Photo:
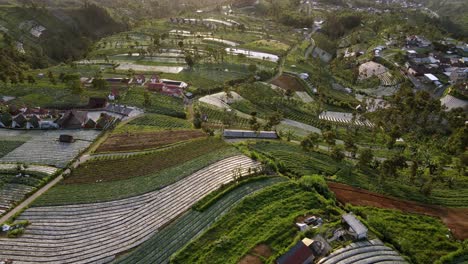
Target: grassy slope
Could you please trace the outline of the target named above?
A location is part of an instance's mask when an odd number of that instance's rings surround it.
[[[373,229],[380,233],[384,241],[392,244],[402,253],[410,258],[412,262],[418,264],[433,263],[438,260],[443,256],[460,248],[461,244],[450,237],[450,232],[444,224],[438,219],[426,216],[402,213],[398,211],[381,209],[366,207],[353,207],[353,211],[362,216]]]
[[[147,241],[140,246],[134,251],[118,260],[118,263],[159,263],[168,261],[170,256],[199,235],[204,230],[212,224],[221,216],[229,211],[232,207],[241,202],[244,197],[283,180],[282,178],[274,177],[269,177],[260,181],[250,182],[235,189],[223,196],[203,212],[191,210],[171,224],[155,234]]]
[[[278,184],[243,200],[238,206],[233,209],[197,240],[193,241],[173,258],[172,263],[236,263],[253,248],[257,245],[262,243],[268,245],[275,254],[269,258],[269,262],[276,259],[276,255],[294,242],[297,231],[293,224],[296,217],[310,212],[319,213],[323,211],[325,201],[323,197],[314,192],[304,191],[297,183],[291,182]]]

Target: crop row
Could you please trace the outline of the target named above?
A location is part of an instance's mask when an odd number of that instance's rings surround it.
[[[203,212],[192,210],[188,212],[169,226],[160,231],[154,235],[147,241],[130,254],[117,261],[117,263],[168,263],[170,256],[176,252],[202,232],[212,224],[221,216],[238,203],[246,196],[273,184],[280,182],[281,178],[269,178],[261,181],[251,182],[237,188],[225,195],[218,201]]]
[[[207,154],[159,171],[141,176],[125,179],[106,182],[100,182],[98,177],[95,183],[83,184],[59,184],[36,200],[34,206],[77,204],[100,202],[116,200],[139,195],[156,190],[182,179],[191,174],[215,162],[239,154],[234,148],[223,148],[225,149],[215,150]],[[121,160],[119,167],[121,171],[125,171],[126,165],[125,160]],[[171,157],[175,159],[179,158],[181,154]],[[93,175],[100,175],[98,173]]]

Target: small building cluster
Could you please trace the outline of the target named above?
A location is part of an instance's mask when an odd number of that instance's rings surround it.
[[[442,87],[446,83],[454,84],[459,83],[463,83],[468,81],[468,44],[464,43],[459,43],[452,39],[447,39],[438,43],[434,44],[423,37],[419,36],[409,36],[406,41],[406,49],[407,60],[405,67],[408,74],[418,78],[423,82],[434,85],[436,87]],[[440,46],[436,49],[434,46]]]
[[[368,234],[368,228],[358,220],[354,214],[350,213],[341,216],[341,224],[339,228],[333,232],[333,237],[326,239],[320,235],[316,235],[313,239],[307,238],[307,237],[300,241],[286,253],[276,260],[276,264],[310,264],[320,262],[322,258],[326,256],[331,252],[332,248],[330,244],[337,240],[341,240],[362,241],[367,240]],[[300,223],[295,223],[301,232],[305,232],[311,228],[317,228],[322,225],[323,221],[320,217],[313,216],[306,219]]]
[[[91,129],[104,130],[112,127],[120,120],[137,115],[142,112],[138,108],[131,107],[113,104],[109,104],[105,98],[90,98],[87,108],[83,109],[60,110],[37,108],[16,108],[14,105],[8,106],[8,110],[0,114],[0,128],[21,129],[31,130],[32,129],[40,129],[44,130],[53,129]]]

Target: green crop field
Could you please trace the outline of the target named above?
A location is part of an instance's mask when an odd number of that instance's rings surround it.
[[[203,114],[207,115],[208,119],[207,123],[210,125],[215,126],[222,126],[224,122],[225,123],[226,120],[230,120],[231,124],[232,125],[226,125],[226,127],[231,128],[249,128],[249,120],[245,118],[238,116],[233,117],[235,118],[230,118],[228,114],[222,110],[219,109],[209,105],[203,103],[199,103],[197,106],[199,111],[203,116]]]
[[[330,156],[316,152],[309,152],[303,151],[301,147],[297,144],[278,141],[263,141],[250,144],[249,147],[254,150],[264,154],[281,162],[290,170],[295,174],[300,176],[307,175],[316,174],[333,175],[339,171],[340,171],[343,165],[333,160]]]
[[[142,88],[132,88],[118,103],[125,104],[135,106],[145,109],[147,112],[171,116],[181,118],[185,118],[184,106],[182,99],[177,98],[163,95],[155,93],[150,93],[150,105],[145,105],[144,103],[145,99],[144,98],[145,90]]]
[[[170,129],[168,130],[183,129],[189,129],[192,127],[191,123],[184,119],[176,118],[168,116],[156,114],[145,114],[145,115],[134,120],[125,125],[119,127],[114,130],[114,133],[139,132],[145,132],[163,130]]]
[[[225,149],[230,148],[227,144],[220,140],[212,139],[204,139],[200,140],[194,140],[190,142],[144,155],[136,155],[125,158],[106,159],[106,157],[96,160],[92,160],[75,169],[71,175],[63,181],[63,184],[79,184],[101,182],[108,182],[138,177],[156,173],[160,171],[177,165],[199,157],[216,150]],[[125,168],[123,171],[122,164]]]
[[[171,224],[158,232],[135,250],[122,258],[117,260],[117,263],[158,263],[169,262],[170,256],[176,252],[188,243],[216,221],[221,216],[228,212],[232,207],[241,202],[243,198],[262,189],[281,181],[283,179],[276,177],[272,178],[270,177],[260,181],[250,182],[235,189],[224,195],[212,205],[202,212],[191,210]]]
[[[210,141],[206,140],[192,143],[191,148],[182,146],[171,150],[165,150],[146,155],[139,155],[123,159],[102,158],[105,160],[91,161],[83,165],[74,172],[76,178],[72,175],[63,183],[53,188],[34,202],[34,206],[89,203],[116,200],[139,195],[159,189],[178,181],[207,166],[222,159],[240,154],[237,150],[218,140]],[[160,155],[168,153],[172,154],[165,158]]]
[[[309,213],[319,215],[324,213],[325,205],[330,202],[314,191],[306,191],[296,182],[286,182],[270,187],[245,199],[217,222],[199,238],[189,244],[173,258],[170,263],[237,263],[258,245],[266,245],[273,253],[269,256],[264,256],[265,262],[273,262],[295,239],[298,231],[294,226],[294,222],[297,217]]]
[[[363,217],[369,226],[379,233],[383,241],[391,244],[403,254],[409,257],[412,263],[419,264],[434,263],[442,257],[461,248],[461,244],[452,238],[448,229],[439,219],[427,216],[403,213],[399,211],[381,209],[366,207],[352,207],[353,212]]]
[[[0,158],[3,157],[12,151],[20,146],[26,142],[23,141],[17,141],[11,140],[4,141],[6,140],[0,140]]]

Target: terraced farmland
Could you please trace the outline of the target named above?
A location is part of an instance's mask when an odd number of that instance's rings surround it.
[[[176,118],[168,116],[156,114],[147,114],[134,120],[123,126],[116,129],[113,133],[119,133],[136,132],[134,131],[142,132],[158,130],[171,129],[175,130],[180,129],[189,129],[192,127],[191,123],[184,119]]]
[[[377,239],[369,241],[356,242],[342,249],[338,250],[334,252],[329,256],[319,261],[319,264],[340,264],[363,263],[392,263],[396,264],[401,263],[408,263],[397,252],[390,248],[385,246],[380,240]]]
[[[299,145],[284,142],[268,141],[263,142],[257,142],[250,145],[252,149],[263,153],[284,163],[288,169],[298,175],[320,174],[333,175],[341,169],[341,166],[334,160],[330,156],[316,152],[304,152]]]
[[[191,153],[180,152],[183,148],[177,149],[173,152],[162,152],[158,151],[148,155],[132,155],[129,159],[110,157],[105,157],[98,163],[91,162],[88,170],[85,163],[83,173],[79,173],[76,179],[72,176],[63,183],[56,186],[36,200],[34,206],[57,205],[78,204],[111,201],[140,195],[166,187],[213,163],[240,154],[237,150],[219,140],[219,143],[202,140],[196,144],[207,144],[205,148],[193,148]],[[75,184],[67,184],[68,180],[78,182]],[[159,154],[163,157],[156,158]]]
[[[20,174],[16,171],[18,166],[14,164],[0,164],[0,215],[2,215],[13,207],[18,202],[22,200],[39,186],[47,181],[47,177],[56,173],[57,169],[51,167],[33,166],[29,167]]]
[[[50,165],[58,167],[64,167],[82,151],[86,149],[99,134],[99,131],[90,130],[82,131],[78,130],[62,131],[22,131],[0,130],[0,136],[8,138],[22,137],[26,137],[30,138],[26,142],[9,153],[0,159],[0,162],[5,162]],[[77,141],[73,143],[61,143],[57,140],[61,134],[72,135]]]
[[[143,88],[134,88],[127,92],[123,99],[119,103],[136,106],[143,109],[149,113],[153,113],[175,117],[180,118],[185,118],[186,116],[182,99],[176,98],[155,93],[150,93],[150,104],[145,105],[145,101],[144,97],[145,91]]]
[[[138,151],[157,148],[181,142],[204,137],[208,136],[203,131],[199,130],[166,130],[166,131],[120,134],[114,134],[108,137],[104,143],[100,145],[96,152],[100,153],[107,152],[121,152]]]
[[[125,264],[148,263],[169,263],[170,256],[176,252],[206,229],[245,197],[266,187],[282,181],[282,178],[274,177],[276,178],[265,179],[261,181],[252,182],[235,189],[224,196],[214,204],[202,212],[191,210],[178,219],[173,223],[156,234],[130,254],[117,260],[117,263]]]
[[[163,189],[132,198],[102,203],[34,208],[26,210],[19,219],[26,219],[32,222],[20,239],[0,239],[0,246],[3,250],[0,254],[0,259],[13,259],[22,263],[102,263],[110,261],[118,254],[135,247],[147,240],[169,223],[186,211],[197,201],[207,194],[232,180],[232,170],[239,167],[243,167],[243,172],[247,174],[249,168],[259,167],[259,164],[244,156],[236,156],[213,164]]]
[[[298,216],[306,214],[323,214],[327,201],[315,191],[307,191],[295,182],[286,182],[277,184],[246,198],[218,221],[200,237],[189,244],[173,257],[171,263],[220,263],[225,264],[238,263],[245,256],[253,256],[249,254],[261,243],[272,252],[262,260],[257,257],[256,263],[273,263],[280,254],[298,238],[294,222]]]

